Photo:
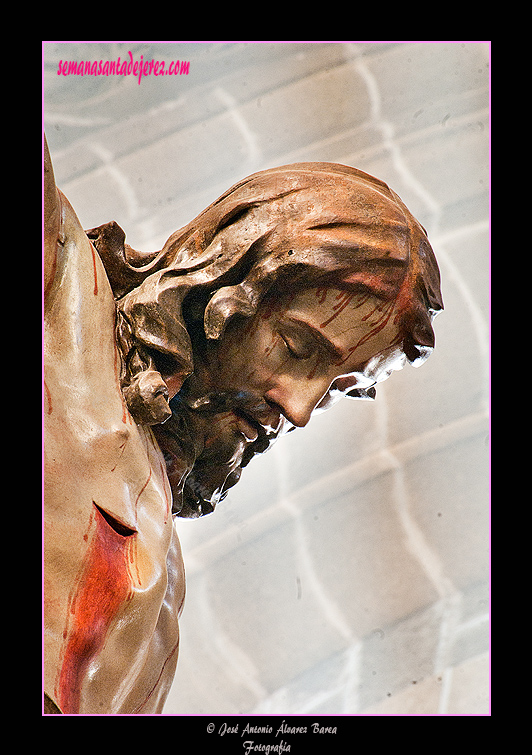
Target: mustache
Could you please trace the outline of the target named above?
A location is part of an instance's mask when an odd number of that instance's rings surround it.
[[[230,412],[241,415],[256,428],[259,437],[248,446],[244,454],[242,466],[246,466],[254,455],[262,453],[276,440],[281,436],[295,429],[285,418],[277,408],[255,393],[243,390],[212,391],[197,397],[183,389],[171,400],[170,405],[173,413],[186,415],[195,414],[208,420],[208,416]]]
[[[239,390],[229,390],[225,391],[214,391],[197,398],[190,396],[178,394],[175,398],[179,398],[188,408],[194,411],[202,413],[220,413],[237,409],[246,412],[254,419],[260,422],[259,417],[263,416],[269,412],[271,413],[271,405],[259,398],[254,394],[250,392]]]

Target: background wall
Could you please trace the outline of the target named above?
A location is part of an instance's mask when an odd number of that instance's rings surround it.
[[[178,672],[164,712],[171,714],[484,714],[488,712],[488,333],[489,45],[485,43],[108,43],[44,44],[43,117],[58,182],[87,228],[115,219],[126,231],[130,245],[152,250],[239,179],[256,170],[296,161],[330,161],[351,164],[388,182],[426,228],[440,264],[446,311],[436,319],[437,349],[419,371],[408,367],[380,386],[376,403],[345,401],[286,438],[246,470],[240,483],[213,515],[199,521],[177,521],[188,577]],[[130,49],[134,60],[190,61],[188,75],[142,78],[57,76],[59,60],[129,60]]]

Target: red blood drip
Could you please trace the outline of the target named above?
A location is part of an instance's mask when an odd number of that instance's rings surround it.
[[[90,663],[102,649],[111,624],[121,606],[129,599],[131,592],[131,580],[127,562],[129,545],[133,538],[117,532],[96,507],[95,516],[96,530],[89,550],[85,567],[70,602],[70,619],[67,631],[67,640],[56,692],[59,705],[64,713],[79,713],[81,698],[81,687]]]

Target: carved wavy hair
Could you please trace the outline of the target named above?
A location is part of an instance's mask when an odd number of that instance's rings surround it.
[[[298,163],[256,173],[237,183],[181,230],[172,234],[160,252],[141,253],[126,245],[124,232],[113,222],[87,232],[103,260],[117,301],[119,338],[125,358],[123,381],[132,413],[140,420],[154,424],[162,418],[157,410],[150,420],[139,406],[151,401],[149,394],[139,398],[139,380],[148,369],[157,374],[157,359],[168,360],[184,377],[193,371],[190,321],[201,318],[206,338],[220,339],[229,320],[236,315],[252,316],[268,292],[327,285],[355,292],[364,291],[391,302],[399,319],[401,346],[409,362],[416,365],[425,360],[434,347],[433,315],[443,309],[438,266],[426,233],[399,198],[385,183],[353,167],[330,163]]]

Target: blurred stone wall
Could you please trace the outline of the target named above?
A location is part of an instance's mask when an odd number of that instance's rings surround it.
[[[215,514],[199,521],[177,521],[188,578],[178,673],[164,712],[170,714],[482,714],[488,712],[489,445],[488,336],[489,44],[473,42],[215,43],[44,43],[43,118],[58,182],[87,228],[115,219],[126,231],[128,244],[141,249],[155,249],[237,180],[256,170],[297,161],[331,161],[353,165],[388,182],[427,229],[441,267],[445,312],[436,319],[437,349],[421,369],[406,368],[381,386],[375,403],[345,401],[286,438],[252,465]],[[157,76],[58,76],[59,61],[139,60],[188,61],[181,75]]]

